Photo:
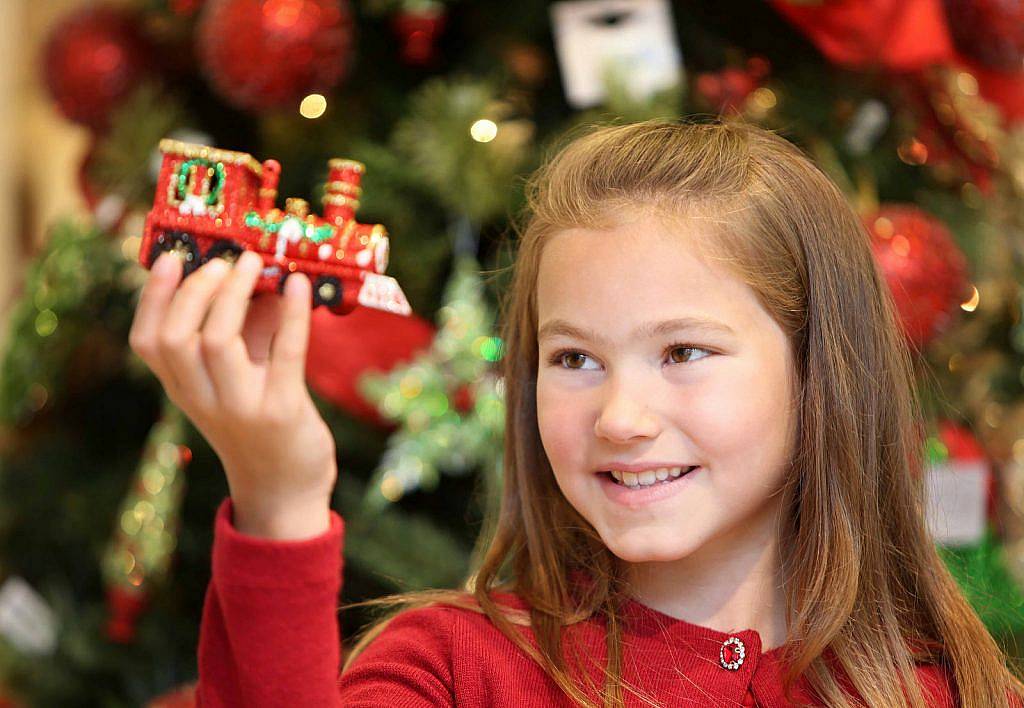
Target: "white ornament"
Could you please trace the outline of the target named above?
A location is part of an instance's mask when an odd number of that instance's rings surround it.
[[[885,104],[877,99],[869,99],[860,105],[853,117],[844,139],[847,149],[855,155],[863,155],[868,153],[875,145],[889,124],[889,112]]]
[[[19,576],[9,576],[0,588],[0,633],[24,654],[41,655],[50,655],[55,651],[57,644],[57,620],[55,614],[44,598]]]
[[[207,212],[207,205],[204,196],[193,194],[187,194],[179,206],[179,212],[184,215],[205,215]]]
[[[929,530],[936,543],[946,546],[960,546],[977,544],[982,540],[987,526],[987,504],[990,479],[992,473],[986,460],[980,459],[953,461],[932,465],[926,468],[924,482],[926,506],[926,519]]]
[[[402,315],[410,315],[412,310],[403,291],[395,279],[391,277],[367,272],[365,276],[357,298],[360,305]]]
[[[682,58],[676,38],[668,0],[573,0],[553,3],[550,7],[553,22],[556,50],[568,101],[575,108],[585,108],[599,104],[605,99],[607,74],[611,70],[628,79],[628,88],[635,99],[643,99],[660,90],[682,82]]]
[[[375,264],[375,269],[378,274],[384,274],[387,268],[389,257],[389,238],[385,236],[379,238],[376,244],[374,252]]]
[[[357,263],[360,267],[365,268],[369,265],[373,257],[373,250],[366,248],[356,253],[355,258]]]
[[[304,224],[298,219],[294,217],[289,217],[282,222],[277,232],[276,253],[277,260],[283,260],[285,255],[286,248],[288,243],[297,243],[304,235],[305,231]]]
[[[333,246],[329,244],[325,243],[319,246],[317,253],[320,260],[325,260],[329,258],[332,254],[334,250]]]

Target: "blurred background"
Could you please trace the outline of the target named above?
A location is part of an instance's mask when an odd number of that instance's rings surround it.
[[[0,10],[0,206],[12,219],[0,238],[0,706],[191,706],[199,622],[209,569],[213,514],[228,489],[215,457],[127,346],[128,328],[145,271],[137,264],[144,221],[155,200],[164,137],[280,161],[280,197],[302,197],[320,214],[331,157],[363,162],[357,217],[364,224],[385,224],[391,239],[390,267],[414,309],[410,318],[362,307],[344,318],[316,309],[308,365],[310,387],[337,437],[341,474],[334,505],[347,520],[344,602],[417,587],[458,587],[472,567],[474,543],[500,483],[503,410],[495,311],[510,259],[510,221],[522,205],[522,179],[566,132],[585,124],[692,115],[741,114],[797,142],[844,189],[860,214],[899,308],[926,407],[928,521],[938,547],[985,623],[1013,658],[1024,657],[1024,157],[1024,2],[1017,0],[583,0],[568,2],[462,0],[3,0]],[[351,637],[369,617],[354,611],[342,617],[342,635]]]

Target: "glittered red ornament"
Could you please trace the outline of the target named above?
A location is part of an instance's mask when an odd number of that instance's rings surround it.
[[[1024,73],[1024,0],[944,0],[950,27],[956,47],[967,56],[976,60],[989,69],[1009,73]]]
[[[430,323],[416,315],[404,316],[364,307],[358,307],[345,317],[337,317],[323,307],[313,311],[307,358],[307,380],[314,391],[350,413],[368,422],[384,427],[389,425],[380,415],[375,406],[364,399],[358,388],[358,379],[368,371],[386,372],[398,365],[412,360],[417,353],[430,347],[435,329]]]
[[[475,403],[475,398],[472,387],[464,384],[455,391],[452,397],[452,404],[455,410],[462,414],[467,414],[472,410]]]
[[[892,293],[904,333],[915,347],[920,348],[949,325],[958,306],[969,299],[971,290],[967,277],[967,262],[952,235],[942,222],[913,205],[892,204],[884,206],[877,212],[864,219],[872,240],[873,252]]]
[[[422,9],[403,10],[394,15],[392,21],[393,30],[400,40],[400,55],[403,62],[412,66],[425,66],[434,62],[437,57],[436,43],[446,23],[446,16],[443,5],[432,5]]]
[[[197,33],[197,52],[205,74],[218,92],[226,101],[239,108],[256,111],[298,103],[301,98],[313,92],[327,92],[337,85],[347,73],[351,63],[354,39],[352,14],[347,0],[208,0],[201,13]]]
[[[61,113],[71,120],[100,131],[107,126],[111,112],[137,87],[146,74],[149,52],[147,44],[140,33],[138,15],[125,8],[106,5],[89,5],[65,17],[51,32],[43,51],[43,69],[46,84]]]
[[[133,642],[136,634],[137,621],[148,600],[148,593],[128,590],[118,586],[107,588],[106,597],[107,601],[108,619],[105,630],[107,636],[111,641],[124,644]]]
[[[749,60],[744,68],[731,67],[715,72],[705,72],[698,75],[695,84],[696,91],[706,103],[720,113],[732,110],[741,111],[748,96],[761,85],[770,71],[770,64],[765,58],[755,57]]]

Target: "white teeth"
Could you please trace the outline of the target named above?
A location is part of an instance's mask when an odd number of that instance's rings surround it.
[[[625,472],[614,470],[610,471],[611,476],[617,481],[626,486],[632,487],[649,486],[659,482],[668,480],[670,478],[677,478],[690,468],[676,467],[671,467],[645,471],[640,473]]]

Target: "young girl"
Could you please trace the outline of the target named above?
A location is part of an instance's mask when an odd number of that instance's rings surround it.
[[[503,311],[507,420],[503,500],[481,563],[464,590],[437,590],[370,602],[406,607],[366,632],[340,670],[336,603],[341,584],[342,519],[329,506],[337,474],[333,441],[303,385],[303,368],[309,322],[309,282],[299,274],[288,279],[283,298],[249,298],[261,264],[248,252],[233,266],[212,260],[178,287],[178,259],[164,256],[156,263],[139,305],[130,341],[220,455],[231,491],[217,512],[210,582],[201,627],[198,698],[201,706],[789,706],[1021,706],[1024,688],[940,561],[922,520],[920,439],[910,360],[864,229],[838,189],[794,146],[769,131],[739,123],[654,122],[596,129],[572,141],[534,176],[511,287]]]

